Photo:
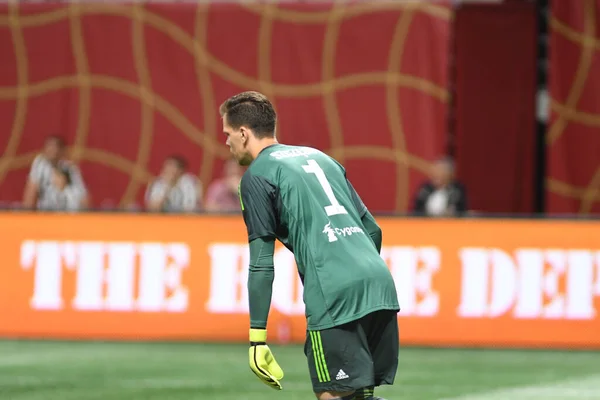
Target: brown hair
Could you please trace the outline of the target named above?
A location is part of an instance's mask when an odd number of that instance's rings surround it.
[[[248,91],[236,95],[230,98],[223,103],[220,108],[220,112],[221,116],[227,116],[227,123],[234,129],[238,129],[243,126],[249,127],[257,138],[273,137],[275,134],[276,121],[277,117],[274,109],[267,97],[260,93],[253,91]]]
[[[58,147],[62,149],[66,147],[66,142],[63,136],[56,134],[46,136],[45,143],[54,142],[58,145]]]
[[[188,165],[187,160],[182,156],[178,154],[173,154],[169,156],[166,159],[174,162],[180,170],[186,170]]]

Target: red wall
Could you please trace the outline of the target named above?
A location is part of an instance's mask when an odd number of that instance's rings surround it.
[[[463,6],[457,14],[454,35],[455,40],[455,140],[458,176],[467,187],[471,208],[475,211],[513,213],[530,213],[534,211],[535,149],[536,54],[537,46],[535,9],[533,4],[473,5]]]
[[[598,53],[598,42],[600,38],[600,0],[583,0],[579,1],[552,1],[552,17],[550,21],[550,49],[549,82],[551,101],[551,117],[546,138],[547,150],[547,210],[553,213],[579,213],[583,214],[600,212],[600,53]]]
[[[122,204],[141,199],[146,182],[159,170],[162,160],[171,153],[181,153],[189,159],[191,168],[206,184],[220,173],[222,162],[228,155],[221,132],[218,105],[229,96],[243,90],[259,90],[272,98],[279,113],[279,140],[292,144],[305,144],[324,149],[346,165],[351,179],[372,210],[405,211],[431,160],[444,150],[446,134],[448,37],[451,10],[439,5],[366,4],[362,3],[335,7],[274,5],[270,6],[122,5],[88,4],[66,6],[50,5],[1,5],[0,13],[0,201],[20,200],[28,167],[47,134],[62,133],[68,138],[72,157],[80,163],[95,205],[107,198]]]

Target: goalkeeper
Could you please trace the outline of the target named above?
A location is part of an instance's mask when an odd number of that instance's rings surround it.
[[[252,371],[266,384],[275,389],[282,389],[283,372],[267,345],[267,320],[270,306],[274,274],[273,257],[276,239],[280,241],[295,255],[299,275],[303,283],[307,323],[307,335],[305,349],[313,389],[318,399],[375,399],[373,393],[376,386],[393,383],[397,371],[399,342],[397,316],[399,309],[394,281],[386,265],[379,255],[382,239],[381,230],[346,177],[344,168],[329,156],[313,148],[279,144],[275,137],[276,114],[268,99],[258,92],[245,92],[228,99],[221,107],[224,132],[231,152],[240,164],[249,166],[240,183],[240,199],[250,247],[250,267],[248,281],[250,317],[250,339],[249,360]]]

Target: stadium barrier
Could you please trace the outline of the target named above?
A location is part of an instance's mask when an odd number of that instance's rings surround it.
[[[0,267],[0,336],[9,337],[88,339],[246,341],[248,324],[246,281],[248,254],[244,224],[239,216],[177,216],[113,214],[6,214],[0,214],[0,233],[3,261]],[[553,220],[489,220],[485,219],[439,220],[381,217],[379,221],[384,231],[384,246],[382,253],[396,281],[402,310],[399,314],[401,343],[415,345],[434,345],[600,348],[600,222]],[[270,341],[301,343],[306,335],[301,283],[296,274],[293,254],[278,246],[275,258],[276,274],[269,328]],[[352,230],[337,229],[335,235],[360,234]]]

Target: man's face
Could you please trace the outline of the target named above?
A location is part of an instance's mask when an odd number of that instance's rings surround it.
[[[169,182],[174,182],[178,178],[181,173],[179,166],[175,160],[168,159],[164,162],[161,174],[162,178]]]
[[[451,168],[446,162],[439,161],[434,164],[431,175],[432,182],[435,186],[440,187],[445,185],[449,183],[452,179],[452,173]]]
[[[47,159],[54,162],[59,160],[62,156],[63,150],[61,145],[58,140],[54,139],[48,139],[45,143],[44,150],[44,154]]]
[[[229,148],[233,156],[239,164],[245,166],[250,164],[252,160],[251,156],[247,149],[247,142],[249,133],[242,127],[237,130],[233,129],[227,122],[227,117],[226,114],[223,118],[223,131],[227,138],[226,140],[226,144]],[[247,136],[245,141],[243,136],[244,132]]]

